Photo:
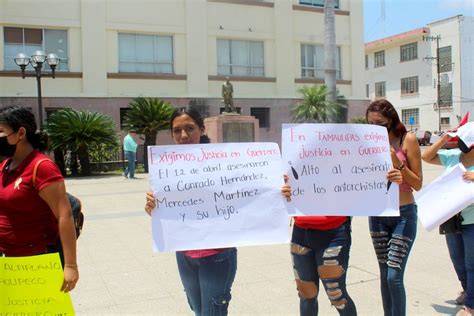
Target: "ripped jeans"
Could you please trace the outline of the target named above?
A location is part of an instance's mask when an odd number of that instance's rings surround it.
[[[237,248],[230,248],[211,256],[200,258],[192,258],[184,255],[184,252],[176,252],[178,268],[181,280],[184,287],[189,304],[196,316],[219,316],[228,314],[228,306],[231,299],[231,288],[236,274],[237,264]]]
[[[291,253],[296,283],[300,299],[300,315],[318,315],[318,302],[317,298],[319,290],[319,280],[321,280],[327,295],[333,306],[335,306],[340,315],[347,316],[357,315],[355,304],[347,292],[346,287],[346,273],[348,265],[351,242],[351,230],[350,220],[336,228],[328,230],[306,229],[294,225],[291,244]]]
[[[417,207],[415,203],[400,206],[400,216],[394,217],[369,217],[369,225],[373,244],[378,261],[380,273],[382,301],[385,316],[402,316],[406,315],[406,296],[404,284],[404,273],[409,255],[416,236],[417,218]]]

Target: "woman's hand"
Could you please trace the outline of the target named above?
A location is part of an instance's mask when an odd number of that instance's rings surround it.
[[[287,202],[290,202],[291,200],[291,187],[288,183],[288,179],[289,179],[287,175],[284,175],[284,180],[285,184],[282,186],[281,191],[282,195],[286,198]]]
[[[146,201],[145,210],[151,217],[151,212],[155,209],[156,205],[156,200],[153,192],[147,192],[146,197]]]
[[[396,154],[396,150],[392,147],[390,147],[390,151],[391,155],[392,164],[395,168],[400,166],[402,163],[399,158],[398,158]]]
[[[403,181],[403,177],[401,171],[397,169],[390,169],[387,175],[387,180],[393,182],[391,183],[401,184]]]
[[[65,264],[64,267],[64,280],[61,289],[64,293],[68,293],[74,289],[79,278],[78,266],[74,264],[75,265],[69,264]]]
[[[469,181],[473,181],[474,183],[474,172],[468,171],[463,173],[463,179]]]

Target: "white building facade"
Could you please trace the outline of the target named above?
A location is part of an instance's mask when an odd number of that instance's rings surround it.
[[[431,23],[425,27],[374,41],[365,44],[366,95],[369,99],[386,98],[395,106],[403,122],[409,129],[434,131],[450,129],[457,126],[459,121],[468,111],[471,115],[471,121],[474,114],[474,43],[474,18],[460,15]],[[438,98],[438,59],[439,63],[439,101]],[[437,47],[439,43],[439,54],[437,54]]]
[[[324,83],[324,16],[322,0],[281,0],[269,1],[247,0],[178,0],[148,1],[62,0],[59,6],[57,0],[27,1],[0,0],[0,106],[22,104],[36,110],[36,82],[32,79],[22,79],[13,58],[19,51],[29,54],[38,49],[58,54],[62,59],[56,79],[42,78],[45,115],[51,110],[63,107],[90,109],[109,115],[118,123],[132,98],[140,96],[162,98],[179,108],[194,103],[206,107],[210,116],[217,115],[223,107],[221,100],[221,85],[229,75],[234,87],[234,103],[243,115],[254,115],[259,119],[261,140],[280,140],[281,124],[290,120],[289,107],[299,100],[298,89],[304,85],[320,84]],[[364,82],[359,79],[363,73],[363,29],[362,0],[336,0],[336,43],[338,50],[338,74],[337,87],[352,105],[365,105]]]

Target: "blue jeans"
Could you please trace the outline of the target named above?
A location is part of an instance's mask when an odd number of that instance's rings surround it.
[[[128,161],[128,164],[124,172],[125,177],[129,176],[129,178],[134,178],[135,167],[136,153],[131,151],[125,151],[125,156]]]
[[[417,218],[417,207],[415,203],[400,206],[400,216],[396,217],[369,217],[369,225],[373,244],[379,265],[381,285],[381,290],[384,315],[389,316],[402,316],[406,315],[406,295],[404,285],[404,273],[409,255],[416,236]]]
[[[446,239],[451,260],[455,269],[456,273],[464,291],[466,292],[466,298],[463,304],[470,308],[474,308],[474,224],[467,225],[462,225],[462,234],[446,234]]]
[[[231,299],[231,288],[236,274],[237,264],[237,252],[236,248],[230,248],[211,256],[200,258],[192,258],[184,255],[184,252],[176,252],[177,261],[179,273],[187,296],[188,302],[195,315],[214,316],[227,315],[228,311],[228,306]]]
[[[305,229],[299,227],[295,225],[293,229],[291,245],[291,252],[295,277],[300,299],[300,315],[318,315],[318,302],[317,297],[319,290],[319,281],[321,278],[322,283],[332,305],[335,306],[340,315],[350,316],[357,315],[355,304],[349,295],[346,289],[346,273],[348,265],[351,242],[351,233],[350,220],[336,228],[329,230]]]

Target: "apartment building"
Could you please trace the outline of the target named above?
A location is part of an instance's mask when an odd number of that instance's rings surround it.
[[[427,130],[431,131],[444,130],[458,126],[459,119],[470,111],[472,121],[474,111],[474,18],[460,15],[431,23],[423,27],[403,33],[373,41],[365,44],[366,96],[371,99],[386,98],[396,107],[403,122],[409,129]],[[439,82],[438,79],[438,59],[439,61]]]
[[[234,87],[234,103],[243,115],[253,115],[259,119],[261,141],[280,141],[281,124],[290,120],[289,106],[298,101],[298,87],[324,83],[324,23],[323,0],[281,0],[269,1],[247,0],[163,0],[153,1],[62,0],[60,6],[56,0],[26,1],[0,0],[0,105],[21,104],[37,111],[37,97],[36,81],[32,78],[22,79],[19,68],[12,59],[20,52],[30,55],[38,49],[57,54],[61,59],[56,78],[42,78],[44,116],[55,109],[65,107],[94,110],[111,116],[117,123],[117,129],[130,101],[137,96],[162,98],[177,107],[187,106],[191,103],[201,106],[209,116],[218,115],[223,107],[221,100],[221,85],[229,75]],[[336,5],[337,87],[351,104],[349,116],[360,114],[366,102],[363,79],[363,31],[362,0],[338,0]]]

